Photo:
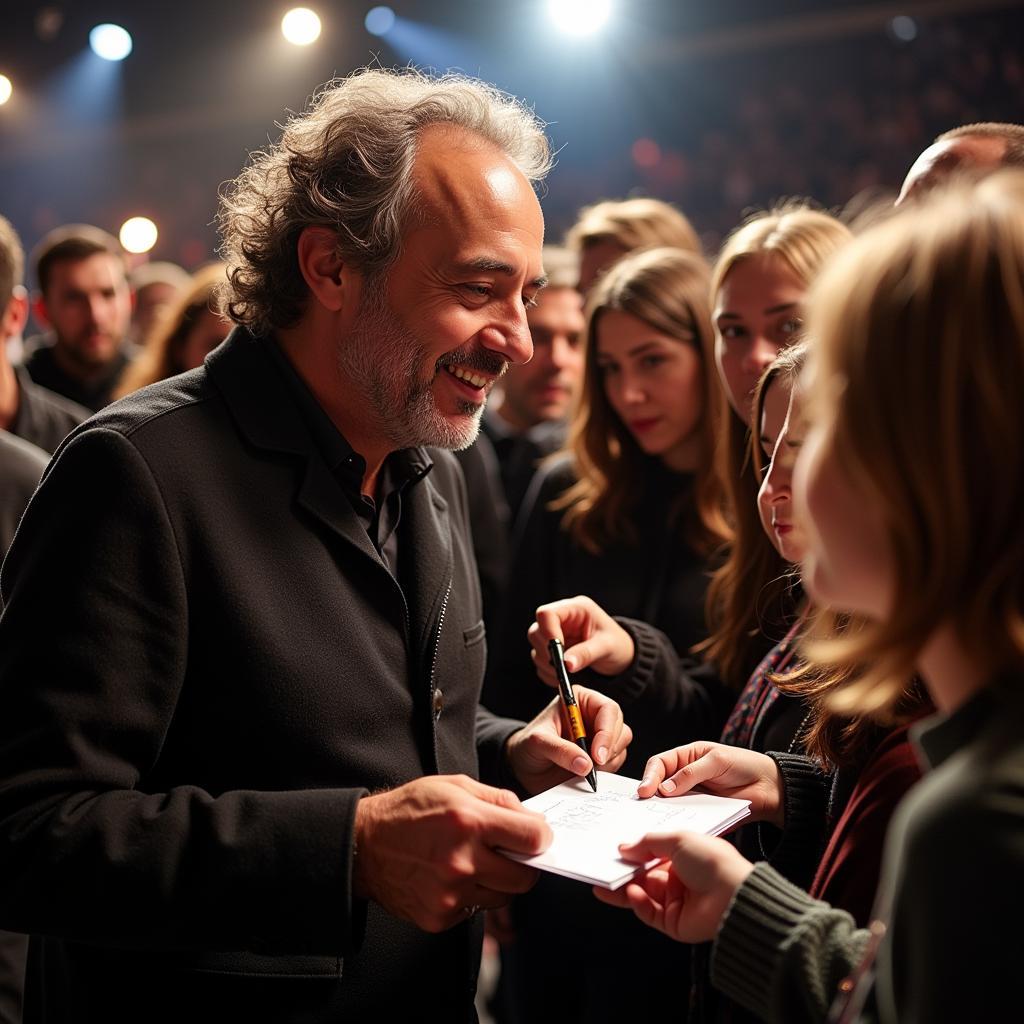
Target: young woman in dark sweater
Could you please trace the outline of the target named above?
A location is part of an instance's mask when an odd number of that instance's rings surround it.
[[[504,628],[495,640],[484,701],[496,713],[519,717],[547,704],[552,694],[535,676],[526,635],[538,604],[579,593],[592,594],[616,614],[646,619],[664,630],[673,648],[683,656],[706,635],[704,605],[710,561],[727,537],[720,486],[714,465],[714,444],[725,411],[716,377],[708,303],[709,270],[701,257],[677,249],[657,248],[623,258],[599,280],[587,301],[586,360],[581,403],[571,422],[566,449],[543,466],[534,478],[515,532],[512,576],[505,604]],[[633,764],[639,769],[659,747],[657,737],[648,734]],[[633,726],[635,735],[649,727],[661,735],[659,719]]]
[[[923,1021],[1005,1020],[1019,1017],[1018,971],[1022,956],[1024,821],[1024,554],[1020,525],[1024,515],[1024,415],[1024,177],[1014,172],[938,195],[867,233],[825,273],[809,303],[809,326],[816,340],[809,376],[811,426],[796,471],[795,494],[810,531],[804,578],[816,601],[864,618],[865,625],[829,643],[827,657],[864,667],[831,698],[832,709],[843,715],[889,715],[916,672],[923,680],[940,714],[915,731],[915,741],[931,770],[905,800],[892,821],[872,927],[858,930],[852,918],[790,885],[766,864],[752,865],[725,841],[687,834],[648,837],[622,854],[641,863],[656,855],[669,860],[611,898],[684,943],[715,939],[712,974],[715,984],[768,1021],[823,1021],[834,998],[834,1020]],[[781,797],[777,778],[761,776],[734,787],[754,798],[761,816],[776,814]],[[673,778],[679,793],[701,776],[700,757]]]

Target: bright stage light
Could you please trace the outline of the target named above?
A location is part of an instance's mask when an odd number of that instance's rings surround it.
[[[315,12],[307,8],[294,8],[287,12],[282,20],[281,29],[286,41],[298,46],[308,46],[317,40],[321,33],[321,20]]]
[[[6,104],[12,95],[13,89],[12,83],[7,76],[0,74],[0,106]]]
[[[611,0],[549,0],[549,15],[558,28],[568,34],[582,36],[593,34],[607,22],[611,13]]]
[[[139,254],[150,251],[157,241],[158,231],[154,222],[147,217],[137,216],[128,219],[120,228],[119,239],[123,248],[130,253]]]
[[[918,31],[917,25],[913,18],[905,16],[897,16],[891,20],[890,25],[891,32],[896,39],[902,42],[911,42],[917,37]]]
[[[364,24],[368,32],[376,36],[384,36],[393,28],[396,18],[392,8],[385,6],[378,6],[373,8],[367,13]]]
[[[90,46],[95,54],[103,59],[110,61],[120,61],[126,58],[132,51],[133,45],[131,36],[125,29],[120,26],[112,24],[102,24],[93,28],[89,34]]]

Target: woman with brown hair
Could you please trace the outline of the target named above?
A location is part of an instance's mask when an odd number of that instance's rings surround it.
[[[142,342],[141,352],[127,367],[115,392],[115,397],[120,398],[148,385],[194,368],[201,365],[207,354],[225,339],[232,325],[216,308],[216,291],[226,283],[226,269],[223,263],[213,263],[201,268],[192,276],[191,284],[160,316]]]
[[[566,448],[536,474],[519,523],[508,600],[484,704],[502,714],[519,715],[550,700],[550,691],[536,679],[525,635],[539,603],[581,592],[591,593],[616,613],[645,618],[664,630],[681,655],[704,636],[704,594],[710,564],[727,535],[714,459],[714,440],[724,410],[716,375],[708,303],[708,269],[701,257],[676,249],[658,248],[631,255],[616,263],[594,288],[587,304],[586,359],[581,401],[572,419]],[[513,905],[518,936],[503,960],[522,1019],[598,1022],[653,1014],[685,981],[688,962],[672,944],[638,926],[622,927],[621,917],[594,903],[586,890],[571,882],[545,876],[534,891]],[[631,694],[617,696],[643,748],[631,761],[635,772],[678,731],[668,730],[661,704],[640,702],[630,711]],[[563,943],[584,926],[603,936],[574,971],[578,983],[570,993],[564,984]],[[685,696],[694,716],[720,722],[732,697],[695,684]],[[611,970],[649,969],[652,963],[666,968],[658,983],[609,993],[604,981]]]
[[[551,693],[535,679],[525,635],[539,603],[579,593],[591,594],[614,613],[644,619],[664,631],[681,656],[705,636],[704,595],[710,562],[728,536],[715,464],[715,439],[725,410],[716,376],[707,297],[708,267],[697,255],[662,247],[625,257],[606,274],[588,300],[584,381],[564,450],[551,458],[534,478],[516,529],[513,573],[485,697],[493,711],[514,716],[547,703]],[[647,725],[660,733],[661,713]],[[632,755],[636,768],[645,763],[646,754]]]

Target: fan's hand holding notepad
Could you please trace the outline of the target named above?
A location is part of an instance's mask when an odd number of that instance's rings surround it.
[[[618,855],[619,844],[635,842],[650,832],[691,831],[715,836],[730,829],[749,815],[749,801],[696,793],[675,797],[655,797],[642,801],[635,795],[640,781],[598,771],[599,787],[595,794],[584,779],[574,779],[524,801],[525,807],[544,814],[554,834],[553,842],[543,854],[531,856],[502,852],[513,859],[535,867],[607,889],[617,889],[642,870],[653,866],[657,861],[642,865],[627,862]]]

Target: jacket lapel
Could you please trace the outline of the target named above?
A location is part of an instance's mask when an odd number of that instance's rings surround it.
[[[409,547],[404,554],[403,584],[407,592],[414,629],[415,650],[424,658],[428,657],[434,644],[442,608],[451,585],[453,566],[453,552],[448,503],[428,476],[407,492],[407,502],[403,502],[403,517],[408,516],[407,528],[403,533],[401,544]]]
[[[205,361],[207,372],[222,395],[239,430],[251,445],[264,451],[281,453],[302,461],[305,468],[296,496],[297,503],[342,540],[358,549],[383,572],[387,573],[354,510],[318,451],[287,387],[260,341],[245,328],[236,327],[225,342],[211,353]]]

